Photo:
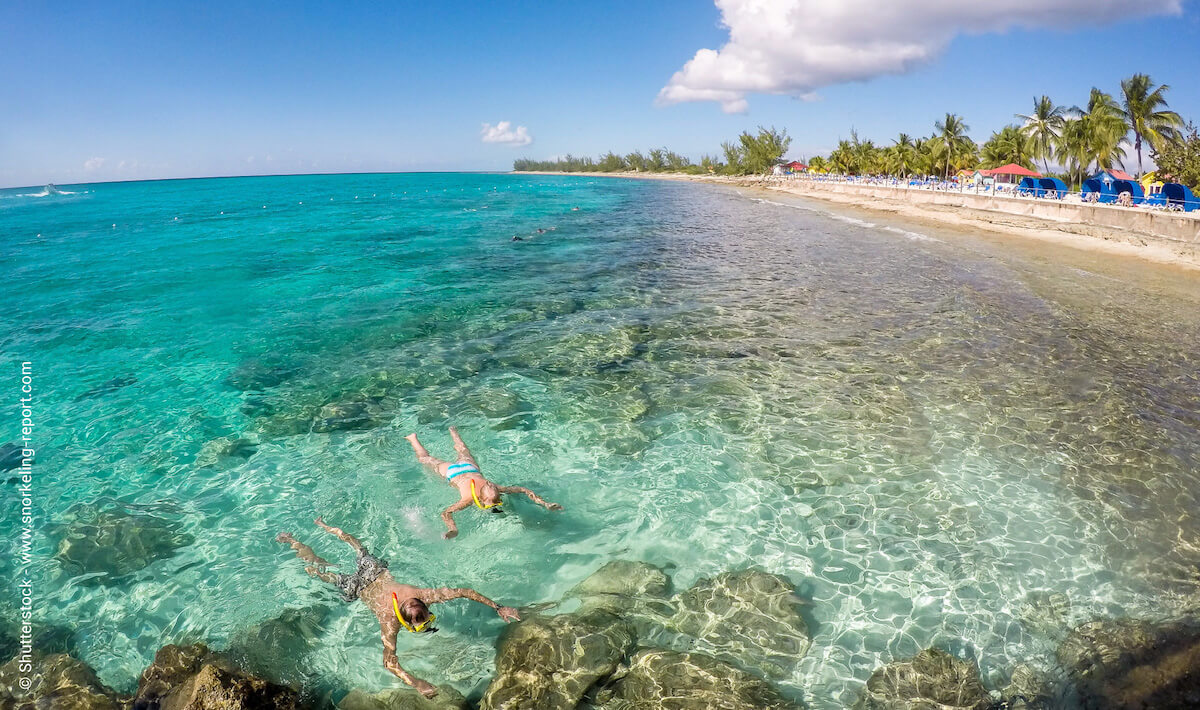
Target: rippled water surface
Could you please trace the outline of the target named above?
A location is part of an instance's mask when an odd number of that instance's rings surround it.
[[[39,506],[59,527],[119,504],[167,522],[178,549],[139,568],[102,571],[62,562],[60,528],[39,539],[43,623],[72,627],[80,654],[112,685],[129,690],[160,644],[200,639],[220,648],[282,609],[322,605],[332,610],[308,664],[323,683],[376,689],[394,684],[382,665],[376,622],[362,605],[344,606],[272,538],[288,529],[332,559],[349,562],[348,550],[310,524],[317,514],[361,536],[404,582],[472,587],[513,606],[554,600],[610,558],[642,559],[669,569],[678,589],[722,571],[754,565],[789,577],[809,603],[814,643],[783,685],[818,708],[848,705],[877,666],[935,644],[978,662],[990,687],[999,687],[1017,662],[1048,666],[1054,637],[1031,618],[1028,601],[1049,592],[1066,595],[1066,624],[1104,615],[1164,615],[1200,586],[1200,378],[1200,291],[1195,276],[983,237],[884,224],[724,188],[673,183],[503,175],[367,175],[182,181],[81,186],[59,195],[0,190],[0,258],[5,275],[0,334],[5,361],[32,360],[39,390]],[[416,464],[402,436],[417,431],[436,456],[450,457],[447,424],[456,423],[487,473],[502,483],[528,486],[567,508],[559,515],[514,502],[508,515],[459,514],[461,537],[443,542],[437,515],[454,497]],[[481,607],[446,605],[436,638],[400,639],[401,663],[419,675],[470,693],[488,680],[500,621]],[[16,523],[10,506],[4,513],[7,579]]]

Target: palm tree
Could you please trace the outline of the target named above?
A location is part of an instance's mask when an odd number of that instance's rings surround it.
[[[1022,130],[1031,141],[1034,155],[1043,159],[1045,172],[1049,172],[1048,159],[1054,151],[1057,139],[1065,121],[1065,109],[1060,106],[1055,106],[1048,96],[1043,95],[1039,99],[1035,99],[1033,113],[1029,115],[1016,114],[1016,118],[1023,120],[1024,124]]]
[[[830,168],[842,174],[849,174],[856,173],[856,166],[854,158],[854,146],[850,141],[844,140],[840,140],[837,147],[831,153],[828,160]]]
[[[1120,145],[1128,132],[1128,128],[1121,109],[1113,97],[1097,88],[1092,88],[1086,112],[1091,152],[1099,169],[1110,170],[1116,165],[1122,165],[1125,151]]]
[[[1056,141],[1055,157],[1066,169],[1072,187],[1081,185],[1089,170],[1094,156],[1093,147],[1093,140],[1090,117],[1085,113],[1079,113],[1079,115],[1065,120]]]
[[[1033,168],[1032,155],[1032,147],[1033,139],[1026,136],[1020,127],[1009,125],[1003,128],[998,132],[993,133],[990,139],[982,146],[981,155],[982,162],[985,167],[996,167],[1010,163],[1014,163],[1027,168]]]
[[[900,133],[893,146],[888,149],[886,161],[888,173],[904,177],[912,173],[917,161],[917,150],[912,138],[907,133]]]
[[[974,144],[965,132],[969,129],[962,117],[947,112],[944,119],[935,122],[935,137],[945,149],[945,168],[944,175],[947,179],[951,165],[956,158],[968,150],[968,143]]]
[[[1164,97],[1170,86],[1163,84],[1155,88],[1151,78],[1145,74],[1136,74],[1120,82],[1123,98],[1123,117],[1130,130],[1135,134],[1134,147],[1137,154],[1139,177],[1142,173],[1142,146],[1144,137],[1156,151],[1167,143],[1179,140],[1179,130],[1184,125],[1182,119],[1176,112],[1167,110],[1167,103]]]

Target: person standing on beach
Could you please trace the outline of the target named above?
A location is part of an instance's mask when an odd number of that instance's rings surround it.
[[[489,606],[506,622],[520,620],[517,610],[499,604],[469,588],[422,588],[399,583],[389,574],[387,561],[372,555],[358,539],[339,528],[329,526],[319,516],[314,523],[349,545],[357,554],[355,571],[351,574],[339,574],[325,571],[332,564],[317,555],[312,548],[298,541],[289,532],[282,532],[276,537],[277,541],[290,545],[300,559],[307,563],[305,571],[312,576],[340,588],[344,601],[351,602],[360,598],[376,616],[381,628],[385,668],[426,697],[431,698],[438,694],[435,686],[410,674],[400,666],[396,652],[396,637],[401,628],[411,633],[432,633],[437,631],[433,624],[437,617],[429,611],[429,605],[464,598]]]
[[[457,489],[460,495],[460,500],[443,510],[441,517],[447,528],[444,539],[456,538],[458,530],[453,518],[454,513],[465,509],[473,504],[482,510],[491,510],[497,513],[501,512],[501,493],[525,494],[535,503],[553,511],[563,511],[562,505],[547,502],[526,488],[510,486],[499,486],[484,477],[470,451],[459,435],[456,427],[450,426],[449,432],[454,444],[457,459],[455,463],[444,461],[431,455],[419,441],[415,433],[405,437],[411,444],[419,462],[429,467]]]

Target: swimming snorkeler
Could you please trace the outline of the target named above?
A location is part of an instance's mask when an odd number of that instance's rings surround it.
[[[484,477],[470,451],[461,438],[456,428],[452,426],[449,431],[454,443],[457,459],[454,464],[432,456],[418,440],[415,433],[406,437],[412,446],[419,462],[429,467],[448,481],[460,493],[460,500],[445,509],[441,516],[447,528],[444,539],[456,538],[458,530],[453,518],[454,513],[465,509],[473,504],[482,510],[490,510],[497,513],[501,512],[501,493],[525,494],[535,503],[544,507],[548,510],[559,511],[563,509],[561,505],[547,502],[526,488],[510,486],[498,486]]]
[[[316,578],[338,587],[347,603],[360,598],[379,619],[384,650],[384,666],[392,673],[426,697],[431,698],[437,694],[436,687],[408,673],[399,664],[396,652],[396,636],[402,628],[411,633],[432,633],[438,630],[433,625],[437,617],[429,611],[428,605],[460,598],[470,599],[493,608],[504,621],[520,620],[517,610],[498,604],[470,588],[421,588],[399,583],[389,574],[387,561],[372,555],[358,539],[338,528],[327,525],[320,517],[314,523],[349,545],[357,552],[356,569],[352,574],[339,574],[326,571],[331,564],[317,555],[312,548],[298,541],[288,532],[281,532],[275,540],[289,545],[307,565],[304,571]]]

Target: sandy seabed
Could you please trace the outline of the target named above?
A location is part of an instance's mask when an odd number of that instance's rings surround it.
[[[909,226],[937,227],[979,230],[1023,241],[1034,240],[1051,243],[1069,249],[1121,257],[1131,257],[1188,271],[1200,271],[1200,250],[1194,245],[1173,242],[1155,235],[965,207],[908,203],[903,198],[880,200],[822,190],[820,183],[765,178],[761,176],[741,177],[663,173],[611,172],[572,173],[537,171],[524,174],[569,175],[695,182],[735,186],[763,193],[783,193],[836,205],[843,209],[863,215],[889,215]]]

